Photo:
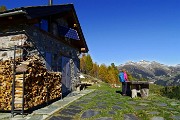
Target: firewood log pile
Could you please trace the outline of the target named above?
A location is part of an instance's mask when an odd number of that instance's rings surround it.
[[[15,96],[14,101],[15,109],[22,109],[23,86],[23,72],[25,76],[24,83],[24,109],[26,110],[50,101],[57,98],[61,97],[61,92],[62,94],[61,87],[61,73],[59,72],[49,72],[42,61],[38,56],[34,56],[22,62],[18,61],[16,67],[15,91]],[[0,78],[0,110],[11,110],[12,95],[11,90],[12,92],[12,82],[13,78],[12,71],[12,67],[11,62],[3,62],[1,63],[0,64],[0,73],[1,71]]]
[[[12,78],[13,80],[12,73],[12,69],[11,62],[7,60],[5,61],[0,61],[0,110],[7,110],[11,109],[11,105],[12,97],[11,93],[12,89]]]

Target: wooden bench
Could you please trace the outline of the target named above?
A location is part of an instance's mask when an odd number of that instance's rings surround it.
[[[84,90],[86,88],[87,84],[88,83],[78,83],[76,86],[76,90],[79,91]]]
[[[140,93],[141,97],[144,97],[142,98],[150,96],[149,95],[149,82],[145,81],[129,81],[127,82],[128,88],[129,88],[131,92],[131,96],[132,98],[137,97],[137,93]]]

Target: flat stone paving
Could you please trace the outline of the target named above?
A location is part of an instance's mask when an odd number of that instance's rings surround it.
[[[84,112],[81,116],[81,118],[90,118],[96,115],[100,114],[100,111],[90,110],[88,110]]]
[[[89,93],[94,91],[93,89],[91,90],[75,91],[71,93],[67,96],[65,97],[61,100],[59,100],[43,108],[36,110],[31,113],[27,114],[29,115],[24,115],[22,118],[22,115],[15,115],[12,119],[11,114],[12,113],[0,113],[0,120],[43,120],[48,118],[49,116],[63,108],[72,102]],[[68,116],[72,116],[80,112],[82,108],[79,106],[69,106],[68,109],[65,109],[59,113],[61,114],[68,115],[67,117],[65,116],[54,116],[49,119],[51,120],[70,120],[74,118]],[[84,103],[87,103],[87,101],[82,102]],[[83,101],[79,101],[81,102]]]
[[[116,116],[119,111],[127,110],[128,112],[128,108],[124,107],[124,104],[128,104],[129,107],[133,107],[131,108],[135,110],[133,111],[140,111],[145,112],[151,116],[150,120],[165,120],[165,118],[161,116],[160,115],[160,111],[155,109],[158,107],[159,107],[163,109],[167,109],[167,111],[165,112],[169,111],[168,109],[174,110],[174,111],[170,111],[172,113],[174,112],[178,115],[172,115],[170,118],[170,119],[175,120],[180,120],[180,114],[179,112],[171,108],[173,105],[179,107],[180,103],[178,102],[174,102],[168,101],[170,102],[169,105],[166,103],[158,101],[155,102],[150,100],[144,99],[137,100],[135,101],[131,98],[119,96],[117,97],[112,96],[108,98],[109,97],[105,97],[106,95],[108,96],[109,94],[110,93],[106,92],[99,91],[98,90],[94,92],[78,100],[77,100],[68,107],[67,107],[59,112],[61,113],[57,115],[57,113],[52,116],[48,119],[51,120],[55,120],[55,118],[59,117],[59,118],[64,116],[69,117],[67,120],[69,119],[73,119],[75,120],[77,119],[73,117],[75,116],[79,116],[78,119],[79,120],[87,120],[85,119],[92,120],[114,120],[113,116]],[[131,113],[124,114],[120,117],[115,119],[120,120],[140,120],[143,118],[139,118],[136,114],[138,113],[129,112]],[[103,110],[107,110],[107,116],[103,115],[101,117],[101,114],[103,114]],[[90,105],[92,104],[91,101],[94,100],[95,102],[95,104],[94,105]],[[114,99],[119,100],[113,103],[113,101],[112,99]],[[66,120],[66,119],[60,118],[62,119],[56,119],[59,120]],[[112,103],[108,103],[108,101],[110,101],[112,100]],[[83,105],[84,106],[88,107],[84,109]],[[75,110],[75,111],[73,111],[69,109],[73,109],[72,108]],[[98,96],[98,100],[97,98],[94,98]],[[74,112],[76,111],[77,110],[77,112]]]
[[[124,116],[124,120],[140,120],[133,114],[125,114]]]
[[[150,116],[150,120],[166,120],[165,116],[162,116],[162,111],[164,115],[167,113],[168,114],[173,114],[168,119],[176,120],[180,120],[180,111],[174,108],[180,108],[180,102],[176,101],[171,101],[163,102],[156,100],[140,99],[135,100],[131,98],[128,96],[121,96],[117,94],[113,97],[110,92],[98,90],[83,90],[83,91],[71,93],[66,97],[61,100],[55,102],[50,105],[40,109],[33,111],[33,113],[29,114],[23,118],[22,117],[21,115],[18,115],[13,118],[9,117],[12,115],[9,113],[0,113],[0,119],[4,120],[8,119],[17,120],[45,120],[43,119],[50,120],[77,120],[75,117],[78,116],[78,120],[87,120],[85,119],[92,120],[114,120],[113,116],[121,115],[121,117],[114,119],[121,120],[141,120],[141,118],[139,118],[137,114],[140,110],[141,113],[146,112],[144,113]],[[121,111],[126,111],[126,113],[121,114],[120,115]],[[157,108],[161,108],[162,109],[157,109]]]

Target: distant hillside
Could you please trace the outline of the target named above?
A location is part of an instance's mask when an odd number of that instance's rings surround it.
[[[130,61],[126,63],[119,66],[118,67],[119,70],[124,69],[125,69],[132,74],[132,76],[138,79],[141,78],[145,78],[151,81],[153,81],[157,84],[165,86],[171,86],[180,85],[180,66],[179,64],[175,66],[170,66],[166,65],[153,61],[153,62],[142,60],[143,61],[135,62]]]

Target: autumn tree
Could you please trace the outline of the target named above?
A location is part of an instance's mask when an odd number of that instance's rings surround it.
[[[87,54],[86,58],[85,56],[85,66],[87,67],[85,67],[87,74],[91,74],[90,73],[93,67],[93,62],[91,57],[90,54]]]
[[[3,12],[7,10],[6,6],[2,5],[1,7],[0,5],[0,12]]]
[[[116,67],[114,63],[111,63],[111,66],[113,73],[112,73],[114,77],[113,83],[115,83],[115,84],[119,82],[119,78],[118,77],[119,71],[117,67],[117,65]]]
[[[110,66],[106,66],[105,64],[101,64],[100,67],[97,63],[93,63],[93,61],[90,55],[91,54],[82,54],[81,58],[80,59],[80,69],[82,73],[91,75],[92,76],[100,79],[104,81],[105,82],[112,83],[110,84],[115,84],[119,83],[119,76],[118,78],[119,71],[117,67],[114,63],[113,64],[112,62]],[[135,78],[128,72],[127,71],[128,79],[131,80],[135,80]]]
[[[93,62],[91,57],[90,54],[85,55],[87,54],[82,54],[81,58],[80,59],[80,66],[81,72],[87,74],[91,74],[91,72],[93,68]]]
[[[86,61],[85,63],[86,58],[86,54],[82,54],[81,58],[80,59],[80,70],[82,73],[86,73]]]
[[[114,71],[112,67],[110,66],[109,65],[108,69],[107,73],[108,71],[107,78],[107,82],[110,83],[114,84],[115,83],[115,79],[116,79],[114,75]]]
[[[108,73],[107,66],[105,64],[101,64],[99,68],[99,73],[98,78],[104,81],[104,82],[108,82]]]
[[[90,73],[91,73],[92,76],[98,78],[99,70],[99,65],[97,63],[93,63],[93,67]]]

